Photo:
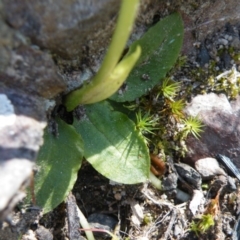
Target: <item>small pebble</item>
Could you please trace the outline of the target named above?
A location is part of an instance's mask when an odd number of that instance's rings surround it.
[[[233,192],[237,190],[237,187],[233,178],[229,176],[228,177],[228,183],[227,188],[228,192]]]
[[[104,229],[111,232],[114,230],[118,222],[118,220],[114,217],[105,214],[99,213],[93,213],[87,219],[92,228],[95,228]],[[104,232],[94,232],[94,234],[95,236],[108,237],[108,234]]]
[[[233,37],[232,36],[228,36],[228,41],[232,41]]]
[[[240,41],[239,37],[235,36],[234,36],[232,40],[231,45],[232,46],[237,49],[240,47]]]
[[[181,202],[186,202],[191,199],[191,196],[185,192],[181,191],[183,190],[177,189],[176,190],[176,199],[180,201]]]
[[[119,201],[121,200],[122,196],[120,193],[115,193],[114,196],[115,199]]]
[[[53,236],[51,232],[49,230],[42,226],[39,226],[37,230],[36,229],[36,233],[38,240],[53,240]]]
[[[178,239],[180,235],[180,238],[184,230],[183,229],[181,225],[181,223],[177,222],[179,223],[175,224],[173,233],[175,238],[178,237]]]
[[[26,234],[23,235],[21,239],[24,240],[37,240],[37,239],[34,232],[32,231],[34,230],[29,229]]]
[[[222,38],[218,40],[218,43],[221,44],[226,45],[224,46],[228,45],[228,40],[227,40],[223,38]]]
[[[167,195],[165,194],[163,194],[160,196],[162,200],[167,200]]]
[[[208,179],[212,179],[214,176],[219,175],[226,175],[225,171],[220,167],[218,161],[214,158],[212,158],[208,157],[210,158],[205,158],[197,160],[195,163],[195,168],[200,174],[204,180]]]

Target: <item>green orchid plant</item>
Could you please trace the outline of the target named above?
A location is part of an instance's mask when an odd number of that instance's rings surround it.
[[[71,92],[64,97],[63,103],[68,111],[72,111],[80,104],[84,110],[85,114],[80,120],[74,119],[72,126],[57,118],[59,136],[57,138],[45,129],[44,144],[40,150],[37,162],[39,169],[35,179],[35,192],[37,205],[43,208],[44,213],[50,211],[63,201],[71,190],[77,178],[77,173],[81,166],[83,157],[99,172],[104,176],[114,181],[126,184],[134,184],[150,180],[157,188],[161,190],[161,181],[150,173],[150,157],[146,139],[143,131],[152,130],[156,127],[151,125],[156,123],[149,115],[137,115],[137,124],[123,111],[116,108],[113,102],[123,106],[123,102],[131,102],[144,95],[163,80],[167,73],[174,65],[177,59],[182,45],[183,35],[183,24],[179,14],[175,13],[163,19],[153,26],[138,40],[128,47],[128,53],[120,60],[127,41],[130,35],[139,4],[138,0],[123,0],[114,34],[106,56],[98,73],[82,87]],[[125,81],[128,89],[119,95],[117,91]],[[147,75],[147,80],[143,79]]]

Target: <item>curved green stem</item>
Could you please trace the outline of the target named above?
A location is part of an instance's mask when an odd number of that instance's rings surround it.
[[[80,225],[84,228],[86,229],[90,229],[91,227],[88,222],[81,210],[80,210],[77,205],[77,213],[80,221]],[[94,236],[92,232],[93,231],[86,231],[85,233],[87,237],[88,240],[95,240]]]
[[[134,21],[137,11],[139,0],[122,0],[121,7],[117,23],[111,43],[102,65],[99,71],[96,75],[92,80],[90,84],[86,85],[79,89],[75,90],[67,95],[64,100],[64,104],[69,112],[72,110],[79,104],[87,104],[97,102],[105,99],[111,96],[121,85],[127,76],[125,72],[129,73],[137,61],[140,55],[141,50],[139,48],[132,54],[128,56],[132,60],[127,62],[131,62],[131,69],[126,65],[121,74],[125,77],[125,78],[121,77],[121,79],[116,79],[116,75],[114,72],[116,66],[120,58],[130,34]],[[107,91],[102,92],[101,89],[105,88],[105,86],[109,86]],[[105,83],[105,85],[102,84]]]
[[[150,171],[149,175],[149,179],[152,185],[158,189],[161,190],[162,188],[161,180],[159,179]]]
[[[107,54],[99,71],[96,76],[96,82],[98,78],[99,82],[100,81],[105,77],[109,75],[113,70],[118,62],[121,56],[132,29],[137,11],[138,5],[139,0],[122,0],[122,3],[117,23],[111,43],[108,50]]]

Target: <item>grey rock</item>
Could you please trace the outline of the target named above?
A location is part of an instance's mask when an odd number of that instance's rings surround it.
[[[201,187],[202,179],[200,175],[195,169],[188,165],[183,163],[174,164],[174,165],[178,173],[186,182],[191,184],[192,185],[197,189],[200,189]]]
[[[191,5],[186,6],[182,2],[180,10],[182,14],[184,21],[185,33],[183,50],[186,55],[192,50],[193,43],[196,42],[196,38],[197,36],[197,41],[201,42],[205,39],[208,34],[211,34],[216,31],[216,28],[220,29],[225,27],[226,23],[234,24],[239,22],[239,18],[240,4],[235,1],[236,0],[231,0],[227,2],[223,0],[217,1],[206,1],[202,4],[198,3],[198,8],[194,10],[194,15],[191,11],[187,13],[187,11]],[[193,31],[196,31],[196,34],[192,35]],[[195,20],[198,19],[198,21]]]
[[[187,193],[179,189],[176,189],[176,199],[180,201],[181,202],[188,202],[186,201],[190,200],[191,196]]]
[[[116,226],[118,222],[119,221],[115,218],[111,216],[105,214],[99,213],[94,213],[90,215],[89,215],[88,219],[87,219],[89,223],[93,228],[104,229],[108,231],[112,232]],[[97,236],[107,236],[109,235],[103,232],[94,232],[94,235]]]
[[[222,61],[223,61],[223,65],[224,69],[228,69],[231,68],[231,64],[232,66],[231,61],[232,59],[230,55],[226,52],[224,52],[221,57]]]
[[[178,178],[177,174],[173,173],[170,173],[168,176],[163,178],[162,181],[162,189],[165,191],[169,191],[177,188],[177,182]]]
[[[0,136],[1,134],[0,143],[0,220],[5,218],[9,213],[17,202],[22,199],[25,195],[23,192],[24,186],[26,186],[32,173],[32,168],[40,146],[43,142],[43,129],[46,125],[44,104],[34,96],[28,95],[18,90],[18,91],[0,86],[0,94],[1,98],[0,103]]]
[[[218,162],[215,158],[211,158],[209,157],[210,158],[205,158],[197,160],[195,163],[195,169],[199,172],[202,177],[203,180],[211,179],[215,177],[217,175],[226,175],[226,174],[222,168],[220,167]]]
[[[0,82],[13,89],[20,89],[30,94],[35,94],[39,96],[50,98],[54,97],[65,89],[65,85],[62,78],[57,72],[57,68],[50,54],[42,51],[35,47],[29,45],[27,38],[18,32],[10,28],[0,17],[0,52],[1,56],[0,63]]]
[[[184,230],[182,223],[179,221],[178,220],[176,224],[175,222],[173,233],[173,235],[174,237],[179,239],[183,234]]]
[[[20,89],[30,94],[35,95],[41,96],[47,98],[51,98],[55,97],[58,93],[62,92],[66,87],[61,78],[57,73],[57,69],[50,55],[49,54],[27,46],[20,46],[15,50],[11,51],[10,62],[5,72],[0,73],[0,81],[6,85],[14,89]]]
[[[220,38],[218,41],[219,44],[228,45],[228,40],[223,38]]]
[[[227,188],[228,192],[233,192],[237,190],[237,187],[233,178],[229,176],[228,177],[228,181]]]
[[[38,239],[39,240],[53,240],[53,236],[51,232],[49,230],[42,226],[39,226],[37,230],[36,231],[36,235]]]
[[[106,45],[106,41],[109,37],[109,32],[105,29],[112,25],[109,24],[114,15],[118,12],[120,1],[116,0],[87,0],[89,1],[77,0],[72,1],[66,0],[61,0],[51,3],[46,0],[41,1],[25,0],[20,1],[12,0],[3,0],[3,9],[6,19],[11,26],[30,38],[33,43],[43,48],[48,49],[55,54],[59,55],[64,59],[75,59],[81,55],[83,51],[83,46],[88,44],[90,41],[94,41],[94,48],[101,48]]]
[[[231,46],[232,46],[237,49],[240,49],[240,40],[238,36],[233,36],[232,43],[231,41]]]
[[[231,159],[223,155],[219,154],[216,157],[220,162],[226,169],[229,174],[235,177],[240,181],[240,172],[233,162],[232,161]]]
[[[200,52],[199,53],[197,58],[200,64],[201,67],[202,65],[202,67],[209,62],[210,58],[210,56],[206,47],[204,44],[201,44]]]

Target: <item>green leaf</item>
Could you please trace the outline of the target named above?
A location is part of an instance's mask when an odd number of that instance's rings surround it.
[[[137,46],[141,46],[142,53],[135,67],[128,77],[126,82],[127,86],[127,90],[122,94],[115,93],[110,99],[120,102],[128,101],[132,101],[141,96],[145,94],[151,89],[165,77],[167,72],[172,68],[178,57],[181,49],[183,38],[183,23],[180,14],[175,13],[160,21],[152,27],[144,34],[142,38],[132,44],[126,57],[133,52],[134,52]]]
[[[39,170],[36,176],[35,183],[35,192],[37,205],[43,208],[44,212],[45,213],[50,211],[60,204],[63,200],[64,201],[70,191],[71,191],[76,180],[78,171],[81,165],[83,154],[83,142],[80,136],[76,132],[74,128],[61,120],[57,120],[58,126],[59,136],[57,137],[54,136],[45,129],[44,138],[44,144],[41,148],[38,156],[37,163]]]
[[[86,113],[86,117],[85,117],[79,121],[74,120],[74,125],[83,138],[85,146],[85,150],[84,155],[86,158],[93,166],[96,170],[106,177],[117,182],[128,184],[131,184],[143,182],[147,180],[149,175],[150,163],[148,149],[143,139],[135,127],[135,125],[125,114],[118,112],[112,110],[107,102],[102,102],[95,104],[85,106]]]

